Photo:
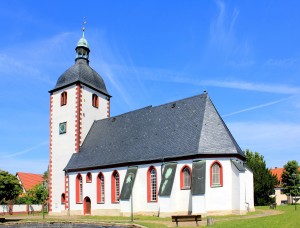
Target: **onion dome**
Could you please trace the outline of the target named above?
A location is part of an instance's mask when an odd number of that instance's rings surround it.
[[[84,27],[83,29],[83,36],[79,40],[75,49],[76,51],[76,55],[75,64],[63,73],[58,79],[56,85],[54,89],[50,91],[50,93],[61,89],[74,84],[79,83],[83,84],[109,97],[111,97],[107,91],[103,78],[93,69],[89,65],[89,55],[90,51],[88,43],[84,35]]]

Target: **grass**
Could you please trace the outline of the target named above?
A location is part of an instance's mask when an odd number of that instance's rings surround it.
[[[237,227],[255,227],[270,228],[268,227],[277,228],[300,227],[300,205],[296,205],[298,210],[295,211],[294,205],[287,206],[277,206],[277,209],[271,210],[267,207],[256,207],[256,212],[251,212],[246,215],[213,216],[215,224],[210,227],[216,228],[220,227],[224,228],[228,227],[232,228]],[[43,220],[41,214],[36,214],[33,216],[22,216],[21,221],[26,222],[59,222],[96,223],[101,223],[112,224],[116,223],[121,224],[130,224],[130,217],[110,216],[76,216],[66,217],[68,216],[60,217],[47,217]],[[171,218],[161,218],[154,216],[134,216],[134,224],[143,225],[141,226],[152,228],[162,228],[169,227],[166,225],[171,225],[175,228],[175,223],[171,223]],[[18,215],[9,216],[3,216],[12,221],[14,218],[18,218]],[[273,214],[274,215],[259,217],[263,214]],[[206,217],[202,219],[206,222]],[[186,224],[181,223],[187,228]],[[190,227],[196,227],[195,225]],[[179,227],[181,225],[179,222]]]
[[[300,227],[300,208],[298,208],[295,212],[295,208],[293,204],[288,206],[277,206],[277,210],[281,211],[283,213],[264,217],[262,217],[246,218],[249,216],[242,217],[237,219],[229,220],[219,220],[217,219],[213,227],[220,227],[224,228],[228,227],[232,228],[233,227],[256,227],[262,228],[266,227],[279,228]],[[256,207],[257,210],[265,210],[270,209],[267,207]]]

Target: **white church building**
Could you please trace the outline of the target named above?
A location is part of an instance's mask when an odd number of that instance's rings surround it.
[[[177,214],[200,214],[204,216],[214,214],[243,214],[254,210],[253,195],[253,174],[245,164],[245,155],[235,140],[214,106],[207,92],[201,94],[154,107],[150,106],[116,116],[110,117],[110,103],[111,97],[106,88],[103,78],[89,66],[89,45],[84,36],[77,43],[75,64],[68,69],[58,78],[55,88],[49,91],[50,95],[50,153],[49,176],[49,210],[51,215],[82,215],[86,214],[97,215],[130,215],[132,201],[134,214],[156,215],[164,217]]]

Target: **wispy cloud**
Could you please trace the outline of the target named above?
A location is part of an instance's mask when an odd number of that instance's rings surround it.
[[[272,59],[268,59],[265,63],[265,65],[269,66],[282,67],[287,67],[298,66],[299,64],[299,59],[297,58],[292,58],[280,59],[276,59],[270,58]]]
[[[48,141],[45,141],[36,145],[21,151],[13,153],[6,155],[5,155],[1,158],[9,158],[14,157],[30,152],[35,150],[43,146],[48,144]]]
[[[228,114],[222,115],[222,117],[226,117],[234,115],[241,113],[250,111],[262,108],[273,105],[289,100],[294,97],[296,96],[290,96],[290,97],[282,99],[281,99],[274,101],[259,105],[248,108],[233,112]]]
[[[210,80],[206,81],[203,81],[196,84],[200,83],[204,85],[211,86],[237,89],[254,91],[263,92],[273,93],[282,94],[299,94],[300,92],[300,88],[286,85],[266,84],[253,83],[249,82],[237,81],[225,81]]]
[[[242,149],[249,149],[253,151],[257,151],[264,156],[267,162],[268,167],[281,167],[289,160],[300,160],[300,154],[297,152],[299,149],[300,125],[296,123],[276,122],[256,122],[249,121],[247,122],[228,122],[227,124],[230,130]]]

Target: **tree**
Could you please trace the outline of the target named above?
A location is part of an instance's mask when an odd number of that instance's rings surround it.
[[[253,171],[254,185],[254,204],[257,205],[267,205],[274,202],[274,198],[269,197],[274,193],[274,186],[278,184],[278,180],[277,180],[276,176],[272,175],[270,171],[271,170],[266,167],[266,164],[264,160],[264,157],[257,152],[251,152],[251,151],[247,149],[246,152],[246,163],[249,168]]]
[[[294,160],[290,161],[288,161],[284,166],[284,168],[282,176],[282,184],[287,195],[295,196],[299,194],[299,190],[300,178],[298,167],[299,167],[298,162]],[[294,176],[292,175],[295,174]]]
[[[31,204],[45,204],[47,201],[48,197],[48,193],[47,188],[45,188],[42,184],[38,184],[35,186],[27,192],[25,197],[29,200],[26,200]]]
[[[0,202],[4,203],[10,200],[12,200],[19,196],[22,192],[22,188],[16,176],[13,175],[8,173],[8,172],[0,170]]]

